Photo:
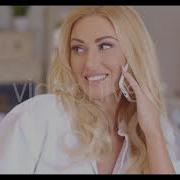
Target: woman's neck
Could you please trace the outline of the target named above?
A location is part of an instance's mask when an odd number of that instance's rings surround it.
[[[107,97],[102,100],[100,100],[96,101],[97,104],[101,106],[101,107],[105,113],[105,117],[107,117],[107,118],[110,122],[114,123],[115,119],[115,114],[118,104],[118,98],[117,98],[113,95],[111,95]],[[111,127],[110,130],[113,135],[115,133],[116,134],[117,127]]]

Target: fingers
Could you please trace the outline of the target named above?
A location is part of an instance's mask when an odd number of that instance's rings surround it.
[[[133,77],[129,72],[125,72],[125,70],[123,66],[122,68],[122,72],[124,76],[127,80],[134,91],[137,96],[141,94],[142,94],[142,93],[141,89],[136,81]]]
[[[151,96],[151,94],[149,90],[146,86],[142,86],[142,89],[144,93],[148,96]]]

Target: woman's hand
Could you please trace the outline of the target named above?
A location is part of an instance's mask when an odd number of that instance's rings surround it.
[[[137,117],[140,125],[145,135],[149,162],[150,172],[150,173],[161,174],[163,173],[168,174],[176,173],[170,158],[169,155],[168,150],[166,146],[166,142],[164,137],[162,131],[160,123],[160,114],[148,97],[150,93],[148,89],[144,87],[141,88],[131,74],[127,72],[126,73],[123,67],[123,73],[125,77],[134,91],[136,96],[137,110]]]
[[[150,95],[150,93],[148,89],[144,87],[141,88],[131,74],[127,72],[125,72],[124,67],[122,67],[123,71],[122,72],[132,88],[134,92],[136,97],[137,109],[137,116],[140,126],[144,133],[146,137],[157,135],[163,133],[161,132],[160,117],[160,113],[146,95]]]

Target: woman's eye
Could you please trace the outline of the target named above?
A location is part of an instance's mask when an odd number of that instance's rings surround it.
[[[113,47],[113,45],[109,43],[103,43],[99,45],[100,49],[101,50],[108,49],[112,47]]]
[[[84,48],[77,46],[75,46],[71,48],[75,53],[82,53],[84,50]]]

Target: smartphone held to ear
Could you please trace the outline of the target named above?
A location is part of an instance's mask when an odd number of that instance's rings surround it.
[[[119,81],[119,87],[122,93],[129,102],[136,102],[135,95],[133,91],[132,92],[132,87],[130,90],[130,86],[125,82],[125,78],[123,74],[122,74]],[[124,68],[127,73],[128,68],[129,64],[128,66],[128,62],[124,67]]]

